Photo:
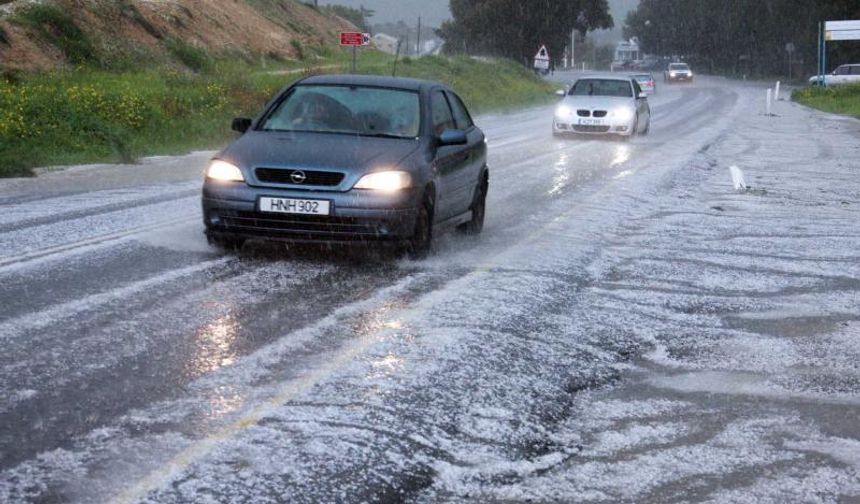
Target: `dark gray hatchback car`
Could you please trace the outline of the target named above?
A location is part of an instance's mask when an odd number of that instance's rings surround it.
[[[234,119],[233,128],[243,134],[213,159],[207,170],[202,199],[204,221],[209,242],[227,248],[238,248],[249,237],[303,243],[381,243],[403,245],[418,257],[429,250],[435,228],[450,226],[474,235],[482,230],[489,176],[485,135],[473,122],[461,99],[450,88],[438,83],[411,79],[370,76],[314,76],[300,81],[282,91],[256,119]]]

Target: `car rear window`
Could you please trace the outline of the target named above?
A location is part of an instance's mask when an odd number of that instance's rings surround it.
[[[299,85],[290,90],[287,95],[264,120],[261,129],[265,131],[302,131],[410,138],[418,137],[420,128],[420,102],[418,93],[413,91],[387,88],[340,85]]]
[[[575,83],[573,87],[569,90],[569,95],[576,96],[599,96],[622,97],[633,97],[631,83],[623,80],[607,79],[581,79]]]

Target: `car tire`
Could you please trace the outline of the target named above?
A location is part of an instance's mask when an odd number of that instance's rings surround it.
[[[472,204],[470,208],[472,212],[472,216],[471,220],[461,225],[457,228],[461,233],[469,235],[479,235],[482,231],[484,222],[486,207],[486,201],[488,186],[487,175],[483,175],[480,183],[476,186]]]
[[[207,240],[209,244],[222,250],[231,252],[240,251],[246,240],[242,238],[229,238],[218,236],[207,235]]]
[[[419,210],[416,218],[415,229],[408,243],[407,252],[411,259],[416,260],[426,258],[430,252],[432,244],[433,232],[433,208],[432,197],[429,192],[425,196]]]

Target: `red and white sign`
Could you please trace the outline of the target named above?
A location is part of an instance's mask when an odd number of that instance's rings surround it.
[[[370,45],[370,40],[371,38],[369,33],[355,32],[340,32],[340,46],[366,46]]]
[[[549,70],[550,66],[550,58],[546,46],[542,45],[539,50],[534,59],[534,68],[537,70]]]

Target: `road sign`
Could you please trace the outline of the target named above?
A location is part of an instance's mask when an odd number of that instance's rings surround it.
[[[340,46],[366,46],[370,45],[370,34],[366,33],[358,32],[340,32]]]
[[[550,58],[546,46],[542,45],[539,50],[534,59],[534,68],[537,70],[549,70],[550,66]]]
[[[825,41],[841,41],[860,40],[860,20],[855,21],[829,21],[825,23]]]

